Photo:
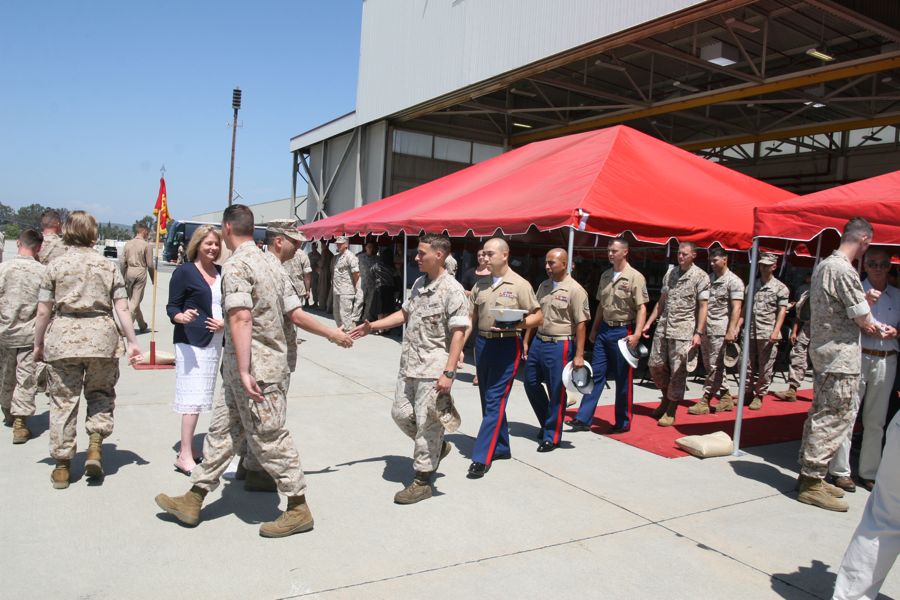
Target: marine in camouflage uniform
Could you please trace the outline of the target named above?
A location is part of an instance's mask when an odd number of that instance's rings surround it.
[[[674,425],[678,403],[683,400],[686,384],[688,356],[695,344],[699,344],[704,331],[709,290],[709,276],[692,262],[696,254],[691,245],[682,244],[679,249],[679,266],[671,268],[664,278],[661,297],[643,330],[647,331],[656,314],[660,314],[648,362],[652,379],[663,395],[663,401],[653,414],[661,427]],[[687,249],[690,256],[682,256]]]
[[[287,261],[284,265],[289,275],[294,288],[301,300],[306,302],[309,298],[311,285],[307,285],[307,278],[311,279],[311,275],[313,271],[309,256],[303,250],[298,249],[293,259]]]
[[[45,231],[43,235],[43,242],[40,251],[38,255],[38,259],[42,264],[47,265],[54,259],[65,254],[68,248],[58,234],[54,233],[49,233]]]
[[[19,252],[15,258],[0,264],[0,400],[5,424],[13,426],[13,444],[25,443],[30,437],[26,419],[34,414],[37,385],[36,366],[33,357],[34,331],[37,308],[38,292],[46,268],[36,260],[36,251],[40,244],[40,234],[32,231],[38,245],[30,249],[21,244],[24,237],[20,237]]]
[[[346,247],[334,259],[333,278],[332,282],[333,290],[333,310],[336,326],[347,331],[354,327],[361,311],[362,289],[358,279],[354,284],[353,273],[359,277],[360,270],[358,258]],[[337,241],[338,245],[346,245],[348,242],[346,237],[339,237]]]
[[[153,255],[153,247],[147,242],[148,231],[147,227],[140,227],[135,237],[127,242],[123,248],[121,265],[125,281],[129,307],[133,321],[141,331],[146,331],[147,325],[141,310],[141,303],[143,298],[149,272],[152,281],[154,276]]]
[[[854,424],[859,402],[859,382],[861,365],[860,328],[855,319],[871,314],[858,273],[846,253],[837,249],[816,267],[813,273],[809,299],[811,306],[811,330],[810,353],[814,374],[814,389],[812,405],[805,423],[799,457],[801,479],[799,500],[831,510],[847,511],[847,503],[827,496],[843,494],[823,485],[829,463]]]
[[[400,504],[410,504],[430,497],[433,493],[431,479],[441,460],[450,450],[450,444],[444,441],[444,425],[439,417],[438,400],[439,393],[438,384],[451,385],[455,375],[455,367],[466,329],[470,322],[468,299],[462,286],[442,268],[443,261],[437,251],[449,252],[450,243],[447,237],[429,234],[420,239],[418,256],[422,260],[421,269],[432,274],[433,279],[426,274],[416,280],[401,310],[383,319],[372,323],[366,322],[353,330],[350,335],[358,337],[379,329],[393,327],[406,321],[406,329],[401,348],[400,366],[391,415],[396,424],[414,443],[413,459],[416,476],[412,484],[396,494],[394,500]],[[456,353],[451,361],[451,341],[456,336],[457,344]],[[446,251],[439,246],[435,248],[432,244],[445,245]]]
[[[708,414],[710,410],[710,401],[718,395],[721,401],[715,406],[716,412],[727,412],[733,410],[734,400],[728,388],[723,348],[732,323],[737,327],[740,314],[740,307],[744,297],[744,285],[740,278],[727,267],[727,256],[722,251],[721,255],[711,254],[711,261],[720,260],[725,261],[724,271],[720,276],[714,272],[709,275],[709,295],[706,332],[701,341],[701,347],[706,375],[703,398],[688,409],[689,414]]]
[[[111,434],[114,426],[115,388],[119,375],[119,358],[124,351],[121,335],[112,314],[115,302],[126,299],[124,279],[117,267],[90,247],[69,246],[66,252],[48,265],[39,289],[38,301],[53,308],[53,316],[42,340],[39,325],[34,348],[42,346],[43,360],[47,362],[48,392],[50,399],[50,454],[58,463],[51,478],[56,488],[63,489],[68,486],[68,463],[76,453],[76,421],[82,389],[87,406],[86,430],[90,438],[86,467],[87,476],[96,480],[103,477],[100,455],[101,441]],[[126,328],[130,331],[130,320]]]
[[[795,306],[796,318],[792,328],[791,341],[793,345],[789,356],[790,366],[789,370],[788,389],[782,392],[778,392],[774,395],[783,401],[796,401],[797,397],[796,392],[804,382],[808,366],[808,351],[810,339],[810,322],[811,316],[808,287],[798,298]]]
[[[769,278],[764,283],[762,277],[756,280],[751,317],[749,359],[750,374],[747,387],[753,395],[748,409],[759,410],[770,385],[778,352],[778,343],[781,338],[781,329],[789,300],[789,291],[786,285],[774,277],[773,273],[777,263],[777,255],[765,252],[760,254],[759,262],[760,270],[766,269]]]

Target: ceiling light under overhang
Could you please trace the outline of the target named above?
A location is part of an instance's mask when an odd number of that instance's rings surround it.
[[[737,63],[740,57],[738,49],[731,45],[721,41],[717,41],[701,47],[700,52],[700,58],[706,61],[719,66],[729,66]]]
[[[509,90],[511,94],[533,98],[535,98],[538,94],[515,88],[512,88]]]
[[[674,80],[672,83],[673,87],[692,92],[700,92],[700,89],[692,85],[682,82],[678,80]]]
[[[517,122],[513,122],[512,124],[513,126],[528,129],[532,128],[533,126],[528,124]]]
[[[825,62],[829,62],[834,60],[834,56],[827,53],[816,48],[811,48],[806,51],[807,55],[811,57],[816,58]]]
[[[804,102],[805,107],[806,106],[810,106],[813,108],[821,108],[827,106],[824,103],[815,101],[808,101]]]
[[[621,72],[625,72],[627,70],[625,66],[621,64],[610,62],[605,61],[601,59],[596,59],[593,65],[600,67]]]

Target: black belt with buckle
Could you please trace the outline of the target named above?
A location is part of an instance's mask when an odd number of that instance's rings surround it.
[[[896,355],[898,351],[892,350],[882,351],[878,350],[874,350],[863,348],[861,350],[863,354],[865,354],[877,357],[886,357]]]

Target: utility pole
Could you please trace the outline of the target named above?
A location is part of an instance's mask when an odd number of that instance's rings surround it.
[[[235,87],[233,91],[233,100],[232,105],[234,113],[233,118],[233,131],[231,151],[231,157],[230,174],[228,198],[228,206],[232,206],[234,183],[234,168],[236,137],[238,114],[241,104],[241,90],[239,87]]]

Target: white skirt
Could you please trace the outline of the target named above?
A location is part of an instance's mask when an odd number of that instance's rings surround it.
[[[216,381],[222,350],[223,332],[217,332],[208,346],[204,347],[199,347],[181,343],[175,343],[176,393],[173,408],[175,412],[182,414],[193,414],[211,411]]]

